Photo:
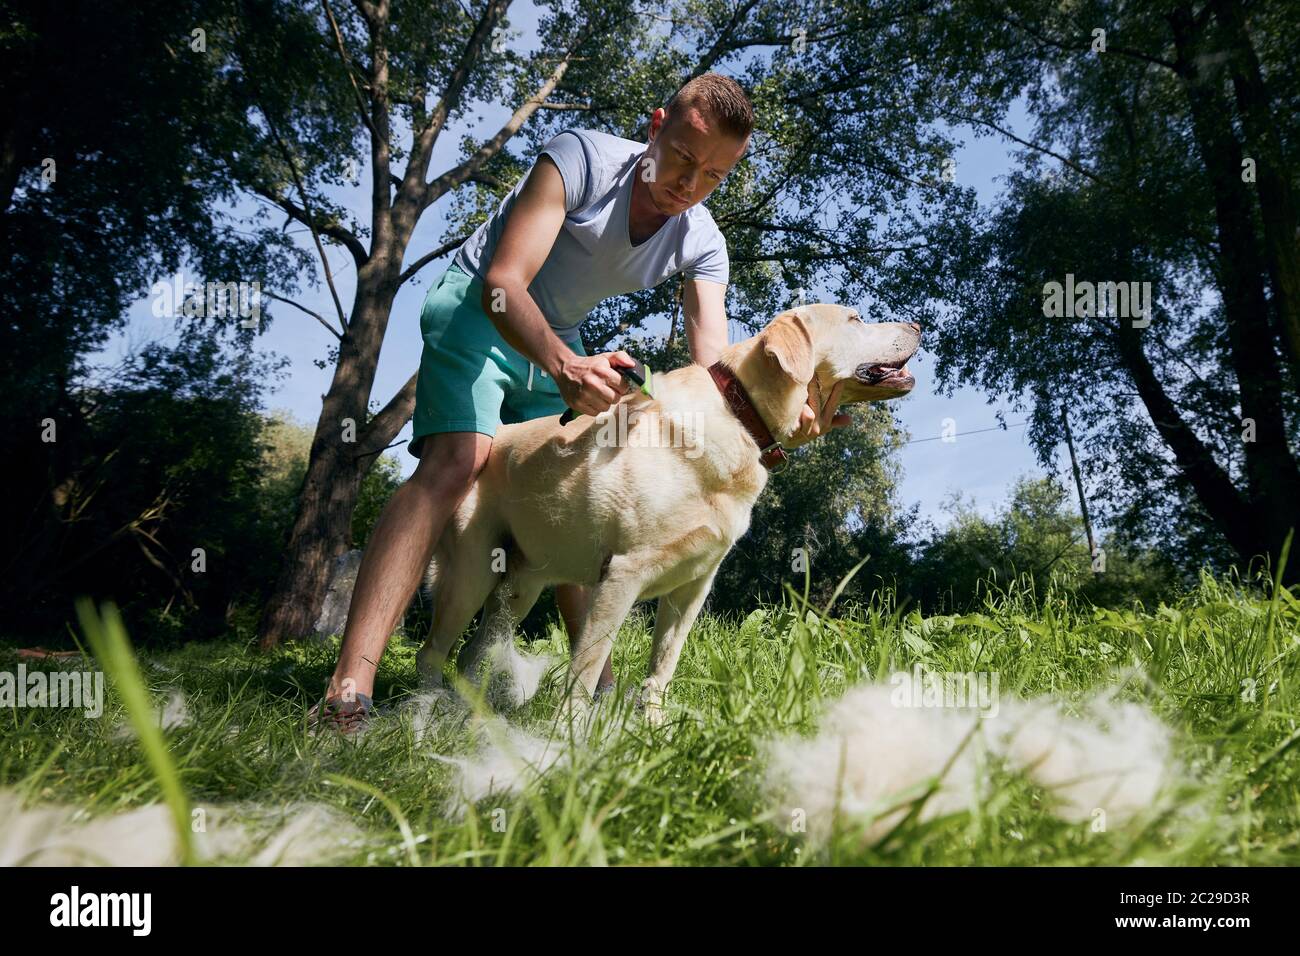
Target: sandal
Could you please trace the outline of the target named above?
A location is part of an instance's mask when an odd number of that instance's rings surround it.
[[[308,714],[309,722],[314,731],[319,732],[322,728],[334,730],[343,735],[359,734],[365,730],[375,709],[372,698],[366,695],[357,693],[354,701],[345,701],[339,698],[332,698],[324,700],[312,707]]]

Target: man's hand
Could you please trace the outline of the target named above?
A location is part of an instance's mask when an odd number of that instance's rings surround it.
[[[579,414],[597,415],[611,407],[627,389],[623,378],[615,369],[635,367],[635,362],[624,350],[590,356],[581,356],[571,353],[553,374],[561,395],[569,407]]]
[[[800,427],[783,443],[786,448],[796,448],[833,429],[849,425],[852,421],[851,415],[837,412],[844,382],[840,382],[835,385],[822,408],[818,410],[815,406],[814,380],[809,385],[809,396],[800,418]]]

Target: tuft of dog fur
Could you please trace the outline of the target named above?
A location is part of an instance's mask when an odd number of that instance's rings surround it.
[[[17,791],[0,791],[0,867],[29,865],[52,866],[169,866],[180,864],[181,852],[170,810],[164,804],[152,804],[138,808],[91,817],[80,807],[49,802],[27,807]],[[205,807],[205,831],[194,834],[196,853],[201,861],[237,860],[253,866],[297,866],[326,863],[362,845],[362,832],[337,810],[317,803],[275,807],[251,804]]]
[[[463,758],[441,757],[437,758],[457,766],[458,772],[449,793],[445,811],[450,818],[460,821],[471,807],[489,796],[509,797],[517,794],[552,768],[568,764],[572,756],[569,740],[561,735],[546,737],[518,728],[497,716],[476,723],[475,729],[478,745],[473,756]]]
[[[496,709],[512,709],[520,707],[535,696],[545,675],[559,661],[556,656],[542,653],[533,654],[520,651],[512,640],[507,640],[494,646],[488,655],[487,700]]]
[[[476,713],[472,703],[454,691],[440,688],[417,694],[408,706],[417,740],[439,741],[443,747],[455,741],[463,741],[462,731],[467,731],[470,753],[464,756],[434,753],[431,758],[456,767],[443,810],[450,819],[460,820],[472,806],[492,796],[505,799],[519,794],[554,768],[573,768],[575,761],[615,738],[622,731],[621,719],[598,720],[594,711],[570,726],[554,724],[545,735],[522,728],[497,714]],[[626,700],[614,717],[625,716],[623,709],[631,706]],[[536,662],[519,665],[531,669]]]
[[[1143,706],[1099,696],[1083,706],[1084,716],[1070,717],[1051,696],[1027,701],[1002,701],[995,716],[983,717],[975,708],[895,706],[894,685],[870,684],[850,689],[826,714],[819,732],[811,738],[788,736],[761,743],[767,796],[789,820],[803,818],[810,841],[823,844],[834,832],[837,820],[862,826],[865,841],[878,842],[905,816],[913,801],[935,787],[917,816],[922,821],[970,808],[982,798],[994,763],[1023,774],[1050,793],[1049,810],[1069,822],[1084,822],[1102,810],[1109,825],[1119,825],[1155,803],[1166,785],[1173,783],[1179,772],[1172,759],[1171,731]]]

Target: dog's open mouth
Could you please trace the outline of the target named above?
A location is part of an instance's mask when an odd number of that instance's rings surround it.
[[[855,369],[854,376],[855,380],[864,386],[897,389],[904,391],[910,390],[916,381],[906,369],[906,357],[893,363],[861,364]]]

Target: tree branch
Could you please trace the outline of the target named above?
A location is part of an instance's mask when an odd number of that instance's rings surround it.
[[[907,246],[865,247],[844,247],[833,252],[823,253],[812,253],[801,251],[786,251],[783,255],[731,257],[730,263],[778,262],[785,263],[792,259],[804,261],[814,261],[840,259],[848,255],[876,253],[891,253],[913,251],[928,248],[926,243]]]
[[[339,317],[341,327],[346,330],[347,326],[346,318],[334,283],[331,269],[312,216],[307,193],[297,170],[296,163],[278,132],[268,112],[259,103],[259,108],[288,165],[302,200],[307,222],[310,229],[315,247],[321,260],[327,283]]]
[[[467,181],[478,173],[480,168],[500,151],[502,147],[523,125],[558,85],[570,65],[570,60],[567,56],[556,67],[535,93],[516,110],[500,130],[471,156],[457,166],[440,175],[427,185],[421,209],[430,205],[446,192]],[[585,35],[575,45],[575,50],[585,39]]]
[[[373,25],[379,18],[379,10],[373,3],[368,0],[353,0],[353,3],[357,10],[368,23]]]
[[[263,290],[262,294],[271,299],[283,302],[294,307],[316,319],[329,331],[337,338],[342,339],[342,334],[328,323],[325,319],[317,313],[308,309],[294,301],[271,292]]]
[[[1067,157],[1048,148],[1024,139],[991,122],[972,115],[958,113],[948,110],[941,110],[942,114],[963,122],[984,126],[1024,146],[1052,157],[1089,179],[1109,188],[1116,188],[1111,183]]]
[[[1072,53],[1091,50],[1091,37],[1085,38],[1070,42],[1059,41],[1037,31],[1006,13],[996,18],[1031,36],[1041,44]],[[1176,72],[1176,67],[1174,63],[1129,47],[1115,46],[1107,43],[1106,52],[1114,52]]]
[[[369,79],[371,127],[374,131],[371,142],[372,173],[371,206],[372,247],[381,260],[389,254],[393,237],[391,210],[393,204],[389,181],[391,158],[389,100],[389,55],[386,32],[388,27],[388,0],[380,0],[377,6],[364,0],[356,1],[373,9],[373,18],[368,17],[370,38],[371,70]]]
[[[398,282],[399,286],[411,278],[426,265],[430,262],[439,258],[463,244],[470,234],[462,236],[447,242],[423,256],[401,273]]]
[[[399,201],[413,224],[421,211],[431,204],[428,188],[425,183],[434,144],[439,136],[450,113],[458,106],[474,66],[479,62],[482,50],[491,32],[505,15],[511,0],[489,0],[448,80],[442,95],[430,114],[428,122],[415,138],[399,192]]]
[[[368,260],[368,253],[365,247],[353,233],[341,224],[335,221],[321,224],[314,222],[314,217],[288,199],[267,188],[257,187],[255,192],[278,207],[293,219],[311,228],[317,228],[319,232],[335,241],[349,250],[358,266],[363,265]]]
[[[366,101],[358,85],[346,50],[341,32],[327,0],[321,0],[324,11],[334,34],[337,49],[355,94],[359,113],[363,122],[373,137],[379,137],[379,133],[374,126],[368,113]]]
[[[414,409],[418,375],[412,375],[379,413],[370,420],[363,430],[357,443],[357,449],[354,460],[380,453],[388,447],[391,441],[410,418]]]

